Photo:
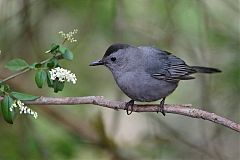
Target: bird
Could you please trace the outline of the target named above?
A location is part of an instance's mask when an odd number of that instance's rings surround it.
[[[191,66],[185,63],[185,61],[169,52],[155,47],[147,46],[135,46],[127,44],[121,43],[115,43],[108,47],[103,57],[99,60],[90,63],[90,66],[96,66],[103,65],[107,67],[111,72],[118,86],[131,100],[126,103],[125,109],[129,116],[132,112],[135,101],[142,102],[151,102],[161,100],[158,109],[157,113],[160,112],[165,116],[164,105],[166,97],[168,97],[177,88],[180,81],[196,79],[191,74],[198,73],[217,73],[222,71],[220,69],[214,68],[198,66]]]

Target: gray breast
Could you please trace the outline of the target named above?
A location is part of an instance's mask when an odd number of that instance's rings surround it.
[[[145,73],[147,72],[141,71],[143,72],[126,72],[123,74],[121,74],[116,77],[114,77],[118,85],[123,92],[129,97],[134,100],[146,102],[155,101],[165,97],[172,93],[176,88],[178,84],[179,83],[174,83],[168,82],[161,80],[156,79],[152,77],[150,76],[152,75]]]

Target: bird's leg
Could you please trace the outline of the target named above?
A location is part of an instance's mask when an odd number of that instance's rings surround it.
[[[134,100],[129,100],[131,101],[127,102],[124,109],[126,110],[127,114],[128,115],[129,115],[133,112]],[[130,112],[129,113],[129,111],[130,111]]]
[[[160,103],[160,105],[158,109],[157,113],[160,112],[165,116],[164,106],[165,100],[166,97],[162,98],[162,99]]]

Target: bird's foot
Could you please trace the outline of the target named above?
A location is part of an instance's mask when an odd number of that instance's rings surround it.
[[[161,100],[160,105],[158,108],[157,114],[159,112],[160,112],[165,116],[166,115],[164,109],[165,97]]]
[[[127,115],[129,115],[133,112],[134,100],[130,100],[130,101],[126,103],[124,110],[126,110]]]

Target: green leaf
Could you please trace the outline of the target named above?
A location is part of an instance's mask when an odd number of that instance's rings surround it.
[[[56,58],[52,58],[51,61],[50,59],[48,63],[47,61],[47,67],[50,69],[55,68],[58,64],[58,60]]]
[[[26,68],[30,66],[29,65],[26,61],[22,59],[17,58],[12,60],[11,59],[8,63],[7,61],[7,64],[4,66],[10,70],[14,71],[18,71]]]
[[[58,49],[59,53],[63,54],[61,55],[65,54],[65,51],[68,49],[66,47],[60,46],[59,45],[59,51]]]
[[[53,80],[52,80],[49,72],[47,72],[47,81],[48,87],[53,88]]]
[[[64,59],[71,60],[73,59],[73,54],[70,50],[65,47],[61,46],[59,46],[59,51]]]
[[[44,53],[49,53],[56,54],[59,47],[60,46],[56,44],[52,44],[51,47],[52,48]]]
[[[4,89],[4,85],[2,83],[0,86],[0,96],[4,96],[5,95],[4,91],[5,93]]]
[[[66,49],[64,55],[63,53],[63,58],[69,60],[73,60],[73,53],[68,49]]]
[[[40,63],[34,63],[30,65],[29,64],[29,68],[34,69],[38,69],[42,67],[42,64]]]
[[[19,92],[11,92],[11,94],[10,92],[11,96],[15,97],[16,99],[23,100],[34,100],[40,97],[38,96],[36,96],[23,93]]]
[[[47,74],[44,70],[40,69],[42,70],[38,70],[35,75],[35,81],[38,87],[38,88],[42,88],[47,78]]]
[[[1,84],[0,87],[0,91],[3,92],[4,92],[4,84]]]
[[[5,121],[11,124],[13,124],[13,121],[15,117],[15,109],[14,107],[12,111],[10,111],[10,107],[11,107],[13,103],[13,99],[9,96],[7,96],[9,95],[5,96],[3,100],[1,102],[1,107],[3,115]]]
[[[10,92],[10,90],[11,90],[9,85],[5,84],[1,84],[0,87],[0,92]]]
[[[62,91],[64,87],[64,82],[61,82],[57,80],[54,80],[53,83],[54,92],[57,93],[58,91]]]
[[[54,54],[55,52],[56,54],[57,49],[58,51],[59,45],[55,44],[52,44],[50,52]]]

